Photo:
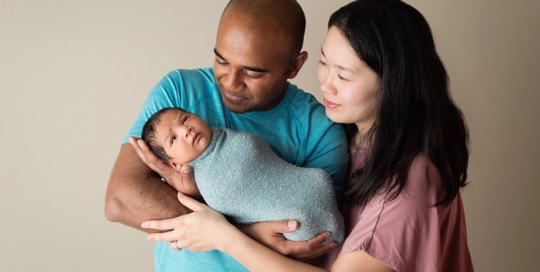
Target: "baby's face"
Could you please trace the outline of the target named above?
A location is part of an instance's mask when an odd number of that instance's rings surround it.
[[[160,118],[160,122],[156,124],[156,131],[155,138],[158,144],[163,147],[167,155],[172,158],[169,161],[171,166],[178,170],[180,169],[181,165],[192,161],[202,154],[209,145],[211,138],[211,130],[207,123],[197,116],[177,109],[172,109],[163,113]]]

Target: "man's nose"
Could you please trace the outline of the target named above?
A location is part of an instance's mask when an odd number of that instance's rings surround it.
[[[224,78],[222,82],[223,85],[228,92],[239,92],[243,90],[245,86],[243,80],[243,78],[242,71],[233,68],[229,68],[229,70],[227,74]]]

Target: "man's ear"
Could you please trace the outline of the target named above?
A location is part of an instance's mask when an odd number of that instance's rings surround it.
[[[306,51],[302,51],[295,59],[291,64],[289,69],[288,78],[288,79],[292,79],[296,77],[300,70],[307,60],[308,58],[308,54]]]
[[[175,169],[176,171],[180,171],[182,165],[180,164],[179,164],[173,162],[169,162],[169,165]]]

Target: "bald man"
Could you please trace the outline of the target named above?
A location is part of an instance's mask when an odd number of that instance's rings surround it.
[[[224,127],[252,133],[262,137],[281,158],[297,166],[325,169],[332,178],[339,201],[343,193],[346,171],[347,146],[345,132],[341,126],[333,123],[326,117],[324,107],[310,94],[303,91],[288,81],[296,76],[309,56],[302,48],[305,28],[305,18],[301,7],[295,0],[231,0],[225,8],[219,24],[214,53],[214,67],[189,70],[175,70],[166,75],[152,90],[129,133],[125,137],[107,187],[105,213],[108,220],[121,223],[148,232],[152,230],[141,229],[141,223],[146,220],[171,218],[191,212],[177,201],[175,188],[182,185],[183,190],[199,195],[190,169],[186,166],[179,172],[157,159],[139,138],[144,124],[149,117],[160,109],[168,107],[178,107],[198,115],[212,127]],[[196,253],[186,250],[174,251],[165,243],[156,243],[155,258],[155,271],[248,271],[230,256],[217,251]],[[334,243],[319,246],[325,240],[322,234],[306,242],[286,241],[280,233],[293,232],[298,226],[293,222],[285,220],[277,222],[264,222],[238,227],[258,241],[283,254],[295,258],[310,258],[321,254],[330,249]]]

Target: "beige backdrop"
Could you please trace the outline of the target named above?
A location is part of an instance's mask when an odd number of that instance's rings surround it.
[[[146,241],[144,233],[105,220],[103,211],[106,185],[121,142],[151,88],[167,72],[176,68],[206,67],[212,64],[214,39],[219,16],[227,1],[175,0],[139,1],[0,0],[0,174],[0,271],[153,271],[153,243]],[[470,170],[470,185],[463,193],[468,224],[470,248],[477,271],[536,271],[540,246],[540,145],[538,81],[540,77],[540,2],[536,0],[501,1],[497,0],[453,1],[407,0],[423,13],[431,24],[440,54],[449,71],[453,96],[464,112],[470,128],[472,143]],[[316,76],[318,52],[325,35],[328,15],[349,0],[300,0],[308,20],[305,49],[311,56],[295,82],[321,99]]]

